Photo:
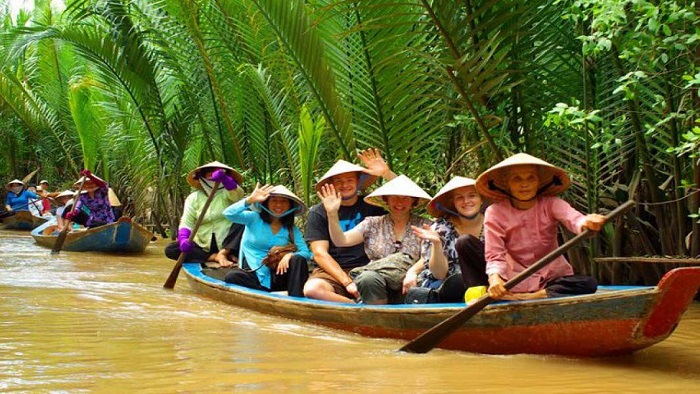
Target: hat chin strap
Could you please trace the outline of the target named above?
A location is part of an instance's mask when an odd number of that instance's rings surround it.
[[[290,209],[279,215],[272,212],[266,207],[258,202],[257,206],[272,216],[276,218],[281,218],[285,216],[298,210],[300,206],[296,206]]]
[[[496,185],[493,179],[488,181],[488,186],[489,190],[497,191],[507,196],[512,199],[516,200],[520,202],[528,202],[533,200],[537,198],[549,188],[554,185],[555,186],[560,186],[563,184],[559,177],[555,175],[550,182],[538,188],[537,193],[532,198],[523,200],[515,197],[508,191]]]
[[[469,220],[473,220],[476,219],[481,212],[481,206],[478,212],[473,215],[468,216],[452,210],[446,207],[439,203],[436,203],[436,207],[437,209],[458,217]]]

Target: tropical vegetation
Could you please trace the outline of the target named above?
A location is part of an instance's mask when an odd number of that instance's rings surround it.
[[[453,175],[473,176],[512,153],[525,151],[569,170],[574,183],[564,197],[583,212],[604,212],[631,198],[639,203],[633,212],[612,225],[586,249],[579,249],[571,256],[579,272],[592,272],[603,282],[653,282],[666,267],[590,264],[590,256],[700,256],[700,127],[698,120],[700,76],[700,3],[688,1],[598,0],[81,0],[57,1],[35,0],[33,10],[13,13],[4,1],[0,75],[0,135],[5,145],[0,156],[2,178],[20,177],[40,166],[39,176],[69,185],[85,167],[106,178],[127,204],[127,213],[165,227],[175,227],[188,188],[184,175],[197,165],[216,159],[243,171],[248,189],[258,182],[283,183],[314,204],[313,183],[336,159],[354,160],[357,150],[378,147],[393,170],[407,175],[433,193]]]

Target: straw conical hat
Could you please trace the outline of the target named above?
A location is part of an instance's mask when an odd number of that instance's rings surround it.
[[[64,191],[60,193],[55,197],[56,199],[64,197],[74,197],[74,192],[70,190],[64,190]]]
[[[85,178],[85,182],[86,184],[91,182],[93,181],[89,178],[84,177],[86,176],[82,176],[72,185],[76,188],[79,187],[80,184]],[[92,178],[96,179],[104,183],[106,183],[107,182],[103,179],[99,177],[94,174],[92,174],[91,177]]]
[[[540,180],[540,187],[550,184],[541,194],[546,195],[558,195],[567,189],[570,184],[570,178],[564,170],[536,157],[523,153],[518,153],[493,166],[478,177],[476,187],[479,194],[484,198],[488,198],[494,200],[502,200],[510,197],[498,189],[508,190],[507,181],[505,177],[509,168],[520,165],[534,165],[538,167]]]
[[[458,176],[456,176],[443,186],[428,204],[427,209],[428,213],[435,217],[440,217],[448,214],[437,206],[440,205],[452,211],[457,211],[450,195],[451,191],[464,187],[475,186],[476,180],[469,178]]]
[[[357,172],[365,175],[360,186],[360,190],[364,190],[371,185],[377,180],[378,177],[368,174],[366,169],[362,167],[343,160],[339,160],[327,171],[315,185],[315,191],[320,192],[323,185],[330,183],[333,176],[348,173]]]
[[[122,205],[119,199],[116,194],[113,190],[112,188],[108,188],[108,197],[110,204],[110,206],[114,207],[118,207]]]
[[[388,209],[388,206],[382,197],[391,195],[396,196],[404,196],[417,198],[418,200],[417,207],[426,204],[432,197],[422,189],[405,175],[400,175],[380,187],[364,198],[365,202]]]
[[[15,184],[19,184],[23,186],[26,185],[22,181],[18,179],[15,179],[9,182],[5,185],[5,187],[9,192],[10,186],[10,185]]]
[[[270,196],[280,196],[285,197],[289,199],[299,207],[294,213],[296,215],[300,215],[306,212],[307,208],[303,201],[286,187],[282,185],[277,185],[270,191]]]
[[[48,184],[50,183],[46,180],[42,180],[38,183],[41,184],[45,183]]]
[[[202,188],[196,176],[201,170],[208,168],[218,168],[226,170],[227,174],[233,177],[234,179],[239,185],[243,183],[243,176],[231,167],[218,161],[214,161],[196,168],[190,172],[187,176],[187,182],[193,187],[198,189]]]

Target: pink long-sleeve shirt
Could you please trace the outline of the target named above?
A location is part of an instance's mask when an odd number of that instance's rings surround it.
[[[509,280],[558,247],[557,235],[558,229],[557,224],[561,223],[571,232],[577,234],[581,232],[581,227],[585,222],[585,215],[572,208],[568,203],[558,197],[540,196],[532,208],[523,211],[512,206],[509,200],[500,201],[486,209],[484,226],[486,270],[487,275],[497,273],[505,280]],[[514,287],[511,292],[533,292],[544,288],[546,283],[563,276],[573,275],[573,268],[562,255]]]

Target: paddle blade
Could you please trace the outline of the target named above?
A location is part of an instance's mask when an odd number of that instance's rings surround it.
[[[60,253],[61,250],[65,241],[67,234],[67,229],[63,229],[59,234],[54,245],[53,250],[52,248],[51,254],[56,254]]]
[[[489,304],[495,300],[487,295],[477,300],[475,303],[464,309],[425,332],[398,350],[403,352],[423,354],[429,352],[447,337]]]
[[[181,252],[170,274],[164,283],[163,287],[167,289],[173,289],[175,285],[184,261],[185,253]]]

